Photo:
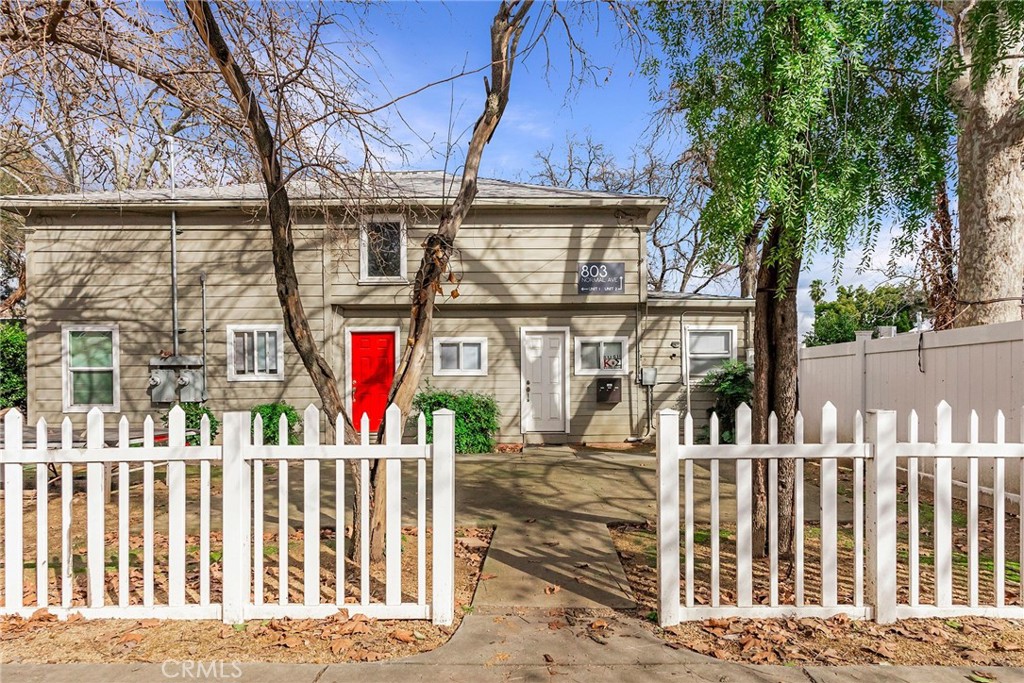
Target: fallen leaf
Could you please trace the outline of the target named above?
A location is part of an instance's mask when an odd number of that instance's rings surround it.
[[[133,632],[128,632],[123,635],[118,639],[118,643],[121,644],[135,643],[136,644],[141,642],[145,637],[141,634]]]
[[[555,547],[560,545],[560,542],[556,541],[547,541],[549,542],[544,542],[543,544],[550,547]]]
[[[394,630],[396,631],[391,632],[390,636],[394,639],[404,643],[410,643],[415,642],[416,639],[412,632],[399,629]]]
[[[151,628],[159,626],[162,620],[150,618],[152,619],[143,619],[138,622],[138,627],[143,628]]]
[[[49,612],[48,608],[40,608],[33,612],[27,621],[53,621],[57,620],[57,617]]]
[[[607,629],[609,625],[607,621],[603,619],[597,619],[590,624],[590,628],[594,630],[598,630]]]
[[[527,524],[532,524],[537,522],[537,519],[533,518],[530,518],[524,521]]]
[[[582,569],[590,567],[589,563],[583,562],[576,562],[578,563],[574,563],[574,567],[578,569]]]
[[[547,654],[544,654],[543,657],[546,663],[550,664],[554,663],[554,659],[551,655]]]
[[[551,595],[560,591],[561,590],[560,586],[550,584],[545,587],[544,591],[546,595]]]
[[[563,621],[555,620],[548,623],[548,628],[551,630],[559,630],[567,625]]]
[[[480,575],[480,580],[483,581],[487,581],[492,579],[497,578],[497,574],[489,573],[485,573]]]
[[[966,678],[973,683],[996,683],[997,679],[991,675],[976,671],[972,671]]]
[[[288,636],[283,639],[279,644],[290,649],[301,647],[303,643],[302,639],[296,636]]]
[[[332,640],[330,643],[330,648],[333,654],[336,655],[351,648],[353,644],[352,638],[338,638]]]

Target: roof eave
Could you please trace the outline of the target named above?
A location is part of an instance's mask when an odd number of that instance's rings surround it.
[[[0,209],[24,215],[34,210],[80,211],[87,210],[111,210],[162,211],[193,209],[206,210],[240,209],[259,209],[265,207],[265,199],[241,199],[162,200],[138,202],[118,201],[31,200],[7,201],[0,199]],[[647,209],[650,223],[666,205],[664,199],[649,197],[567,198],[556,199],[526,198],[479,197],[473,201],[473,206],[491,208],[510,207],[540,209],[545,208],[589,208],[634,207]],[[413,204],[430,208],[450,205],[450,200],[434,197],[408,197],[404,198],[386,198],[366,203],[367,206],[389,206]],[[300,198],[290,201],[293,206],[301,208],[316,208],[324,206],[343,206],[348,203],[343,200],[313,200]]]

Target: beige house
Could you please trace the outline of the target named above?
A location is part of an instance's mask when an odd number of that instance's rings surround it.
[[[751,331],[752,299],[655,294],[646,288],[646,230],[665,205],[660,198],[569,190],[483,179],[474,207],[458,237],[453,267],[459,286],[447,285],[437,307],[432,356],[424,376],[432,387],[494,394],[501,409],[500,442],[620,442],[648,437],[655,410],[691,406],[698,422],[705,418],[709,397],[693,387],[704,372],[727,358],[745,358]],[[164,190],[0,198],[0,208],[25,216],[28,232],[29,414],[55,423],[62,415],[96,407],[135,418],[164,412],[170,400],[203,397],[214,411],[246,409],[261,402],[286,401],[301,408],[318,398],[281,326],[260,185],[205,189]],[[416,272],[425,235],[433,229],[455,180],[438,172],[391,173],[357,212],[302,185],[294,188],[296,260],[304,303],[312,328],[344,391],[349,410],[378,422],[407,328],[411,276]],[[173,337],[175,298],[178,322],[177,354]]]

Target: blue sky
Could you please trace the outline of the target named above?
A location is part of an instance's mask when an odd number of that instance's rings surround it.
[[[617,156],[624,157],[642,137],[651,119],[650,80],[639,72],[632,51],[624,45],[611,17],[601,4],[595,22],[575,29],[575,38],[587,49],[594,64],[603,68],[596,80],[569,91],[571,72],[564,40],[556,33],[549,50],[537,49],[515,67],[509,106],[495,136],[485,152],[481,172],[483,176],[526,181],[537,168],[535,152],[561,146],[568,135],[590,135]],[[489,28],[497,3],[472,1],[429,2],[395,2],[371,8],[367,24],[380,59],[376,77],[393,97],[460,72],[485,66],[489,59]],[[470,128],[483,103],[482,72],[441,85],[402,101],[397,111],[389,115],[397,136],[408,145],[408,156],[389,159],[391,164],[413,169],[443,168],[449,127],[453,132],[457,150],[449,162],[449,171],[459,163]],[[833,280],[833,258],[818,254],[802,273],[799,300],[801,334],[809,329],[813,311],[807,288],[813,279]],[[885,278],[874,269],[858,272],[863,253],[854,249],[843,261],[842,284],[876,284]],[[890,235],[881,235],[872,260],[878,271],[887,263]]]

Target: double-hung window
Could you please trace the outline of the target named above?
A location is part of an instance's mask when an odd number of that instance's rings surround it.
[[[110,412],[120,412],[119,381],[119,331],[117,325],[67,325],[62,328],[63,388],[63,406],[65,412],[85,412],[96,406]]]
[[[434,350],[433,375],[438,376],[450,376],[457,375],[480,376],[487,375],[487,338],[481,337],[447,337],[434,339]]]
[[[575,375],[628,375],[628,337],[575,337]]]
[[[689,361],[689,377],[702,377],[725,362],[736,358],[736,337],[737,331],[735,327],[709,327],[703,328],[687,327],[687,349]]]
[[[405,223],[401,216],[375,216],[360,225],[360,283],[403,283],[407,281],[407,264],[406,231]]]
[[[228,325],[227,333],[228,381],[284,381],[284,337],[282,325],[265,325]]]

